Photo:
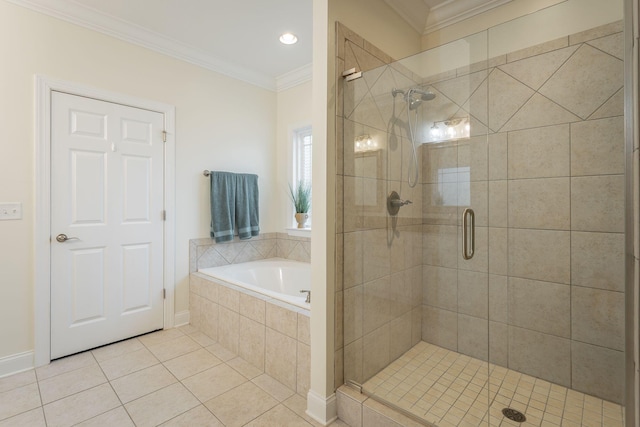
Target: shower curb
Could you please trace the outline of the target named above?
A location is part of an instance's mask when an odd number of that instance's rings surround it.
[[[372,398],[362,394],[351,386],[347,385],[342,385],[336,392],[338,412],[338,418],[351,427],[365,427],[371,425],[381,425],[397,427],[438,427],[425,421],[419,422],[390,407],[386,406]]]

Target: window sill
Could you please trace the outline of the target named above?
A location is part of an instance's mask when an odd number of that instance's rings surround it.
[[[304,237],[311,238],[311,228],[287,228],[287,233],[289,236],[298,237]]]

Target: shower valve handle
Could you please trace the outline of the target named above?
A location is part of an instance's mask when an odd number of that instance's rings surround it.
[[[407,200],[395,199],[390,201],[391,205],[395,207],[401,207],[409,204],[413,204],[411,200]]]
[[[398,214],[400,207],[405,206],[409,204],[413,204],[411,200],[402,200],[399,195],[396,191],[392,191],[387,198],[387,208],[388,212],[392,217]]]

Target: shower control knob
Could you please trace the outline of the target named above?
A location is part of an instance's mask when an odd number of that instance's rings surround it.
[[[391,204],[394,206],[401,207],[409,204],[413,204],[411,200],[391,200]]]
[[[399,211],[400,207],[405,206],[409,204],[413,204],[411,200],[402,200],[399,195],[396,191],[392,191],[390,195],[388,196],[387,201],[387,207],[388,213],[392,216],[396,216]]]

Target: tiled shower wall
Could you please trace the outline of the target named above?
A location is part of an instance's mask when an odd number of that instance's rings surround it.
[[[247,240],[240,240],[236,237],[230,242],[216,244],[214,240],[209,238],[193,239],[189,242],[189,251],[190,261],[189,268],[190,273],[194,273],[200,268],[213,267],[277,257],[303,262],[310,262],[310,239],[305,237],[294,237],[284,233],[265,233]]]
[[[488,105],[488,118],[477,116],[480,126],[488,126],[488,135],[458,143],[423,145],[424,213],[424,304],[422,337],[426,341],[485,360],[488,354],[491,362],[619,403],[623,400],[624,379],[624,174],[623,93],[623,52],[622,23],[616,23],[492,59],[490,69],[461,70],[429,86],[439,96],[462,108],[482,104]],[[476,210],[476,254],[473,261],[464,261],[460,255],[459,208],[443,206],[442,196],[450,185],[461,192],[470,187],[471,206]],[[439,171],[470,167],[470,182],[439,183]]]
[[[425,79],[417,77],[344,26],[337,25],[337,95],[336,258],[336,385],[348,378],[361,383],[420,339],[620,403],[623,387],[624,288],[623,223],[622,23],[615,23]],[[392,88],[407,88],[418,84],[431,89],[438,97],[423,105],[424,121],[435,118],[433,111],[450,115],[471,112],[472,138],[452,143],[419,146],[422,162],[420,183],[414,189],[406,185],[411,146],[406,125],[405,103],[391,96]],[[460,254],[460,219],[464,197],[447,207],[445,192],[466,193],[476,213],[476,256],[464,262]],[[385,197],[393,189],[414,202],[395,219],[387,217]],[[354,154],[353,140],[367,134],[378,144],[380,150]],[[351,67],[370,72],[346,88],[339,74]],[[457,174],[458,180],[442,182],[443,171]]]

